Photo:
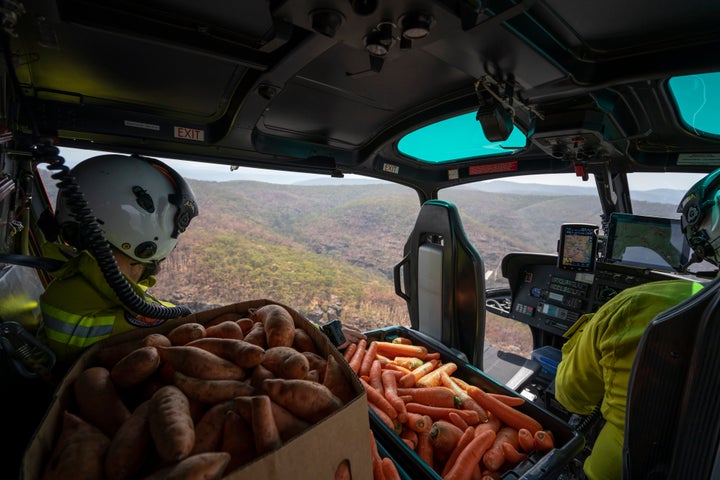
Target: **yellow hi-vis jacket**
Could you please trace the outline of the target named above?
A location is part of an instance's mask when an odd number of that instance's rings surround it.
[[[558,366],[555,382],[555,395],[558,401],[571,412],[588,416],[601,401],[601,413],[606,422],[599,433],[590,455],[584,463],[584,472],[590,480],[608,479],[617,480],[622,477],[622,449],[624,441],[624,426],[629,378],[638,344],[647,326],[656,315],[678,304],[701,290],[702,284],[683,280],[668,280],[648,283],[622,291],[593,314],[583,315],[564,335],[570,339],[562,346],[562,359]]]
[[[68,260],[61,268],[50,273],[54,278],[40,298],[40,304],[43,320],[39,336],[53,351],[60,361],[71,361],[91,345],[112,335],[128,331],[140,327],[149,327],[163,322],[157,320],[140,317],[125,308],[111,287],[107,282],[94,257],[87,251],[73,252],[64,246],[56,244],[47,244],[42,247],[45,255],[54,258]],[[133,291],[147,302],[173,306],[171,303],[160,301],[151,296],[146,290],[156,284],[156,279],[151,276],[137,284],[127,279]]]

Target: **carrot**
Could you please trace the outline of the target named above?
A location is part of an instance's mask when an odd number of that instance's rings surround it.
[[[190,406],[187,397],[176,387],[172,385],[167,385],[158,389],[149,401],[149,410],[148,415],[150,432],[157,452],[163,460],[170,462],[176,462],[187,457],[192,450],[195,442],[195,433],[194,424],[190,412]]]
[[[395,364],[391,363],[389,363],[384,366],[384,369],[387,369],[400,372],[404,375],[411,373],[412,370],[409,369],[400,365]]]
[[[222,437],[220,451],[230,453],[230,460],[227,466],[227,472],[231,472],[241,466],[249,462],[256,456],[254,440],[251,427],[238,413],[233,410],[227,411],[222,431]]]
[[[518,445],[517,435],[517,431],[514,427],[504,426],[497,433],[494,441],[492,445],[482,457],[483,464],[491,471],[497,471],[507,461],[502,446],[503,443],[508,442],[514,446]]]
[[[525,453],[529,453],[534,451],[535,447],[534,442],[534,437],[532,433],[528,430],[524,428],[520,428],[518,431],[518,439],[520,447]]]
[[[167,333],[167,336],[173,346],[181,346],[185,345],[191,341],[197,339],[206,337],[206,329],[204,325],[196,322],[190,322],[176,326]]]
[[[244,371],[236,364],[203,349],[193,346],[173,346],[169,347],[157,347],[162,362],[169,364],[173,369],[192,377],[207,379],[233,379],[238,380],[244,378]]]
[[[203,349],[224,359],[232,362],[243,368],[249,369],[254,367],[261,363],[265,354],[264,348],[242,339],[207,337],[189,342],[186,346],[191,346]]]
[[[110,440],[104,433],[81,418],[67,411],[63,411],[61,432],[48,461],[43,478],[57,480],[71,480],[78,479],[80,473],[86,478],[103,478],[104,468],[103,459],[110,444]]]
[[[395,420],[391,418],[378,406],[373,402],[368,400],[368,405],[369,409],[373,411],[378,418],[392,431],[396,433],[398,432],[399,427],[401,424]]]
[[[349,363],[356,351],[358,347],[358,343],[352,343],[348,345],[343,353],[345,360]]]
[[[451,390],[443,386],[437,387],[415,388],[398,388],[398,394],[402,396],[409,395],[413,402],[419,403],[430,406],[453,408],[459,407],[459,400]]]
[[[496,416],[491,413],[493,412],[488,412],[488,421],[475,426],[476,431],[476,435],[480,433],[485,430],[491,430],[497,433],[502,425],[500,419]]]
[[[350,469],[349,459],[343,459],[338,465],[334,474],[333,480],[352,480],[352,473]]]
[[[328,355],[325,375],[321,383],[326,387],[345,404],[352,400],[356,395],[351,384],[345,375],[339,362],[332,355]]]
[[[416,447],[418,440],[418,436],[416,431],[408,427],[403,427],[400,436],[401,439],[408,442],[411,449],[414,451]]]
[[[270,348],[278,346],[292,347],[295,333],[295,326],[293,318],[289,312],[283,307],[279,305],[270,304],[259,308],[250,315],[250,319],[263,324],[266,340],[266,345]]]
[[[382,471],[384,475],[384,480],[400,480],[400,476],[397,468],[393,461],[387,457],[383,457],[382,460]]]
[[[491,446],[496,436],[494,432],[490,430],[486,430],[479,435],[476,435],[458,455],[453,465],[447,473],[443,476],[443,480],[469,480],[475,468],[484,454]]]
[[[458,368],[456,364],[452,362],[449,362],[438,366],[439,367],[416,381],[416,386],[425,388],[430,387],[442,386],[441,376],[443,372],[449,375],[453,374]],[[438,360],[430,360],[432,362]]]
[[[428,353],[425,358],[426,362],[428,360],[435,359],[440,360],[440,353],[438,352],[428,352]]]
[[[262,385],[263,392],[269,395],[272,400],[285,408],[298,417],[311,423],[316,423],[342,407],[342,401],[331,392],[328,388],[321,384],[303,379],[278,379],[266,379]]]
[[[362,384],[366,391],[368,401],[371,401],[384,411],[390,418],[394,420],[398,417],[398,412],[387,399],[383,395],[361,378],[360,380]]]
[[[221,478],[230,460],[230,454],[226,452],[206,452],[188,457],[178,462],[163,468],[144,478],[144,480],[178,480],[194,478],[213,479]]]
[[[377,351],[377,342],[371,342],[367,347],[365,354],[362,359],[358,373],[361,375],[369,375],[372,364],[376,357]]]
[[[104,458],[105,464],[105,475],[108,480],[125,480],[133,478],[137,475],[148,455],[151,440],[148,423],[149,399],[136,407],[132,414],[120,427],[111,440]]]
[[[383,369],[379,360],[374,360],[371,365],[369,374],[369,378],[368,383],[381,393],[384,395],[385,393],[385,388],[383,384],[382,376],[385,371],[392,373],[392,371]]]
[[[467,427],[463,432],[463,433],[452,451],[446,461],[442,471],[442,476],[445,476],[453,466],[458,456],[474,437],[475,435],[474,427]]]
[[[541,452],[545,452],[550,450],[554,448],[554,437],[551,431],[547,430],[539,430],[534,433],[534,443],[535,449]]]
[[[489,393],[487,394],[506,404],[507,405],[515,407],[515,406],[519,406],[525,403],[525,398],[518,396],[512,396],[503,394],[493,393]]]
[[[436,459],[443,461],[447,460],[463,434],[465,432],[450,422],[445,420],[436,420],[432,425],[430,432],[430,439]]]
[[[195,440],[191,455],[218,450],[220,448],[222,439],[222,429],[225,422],[226,412],[234,410],[234,402],[230,399],[215,405],[205,412],[200,419],[195,425]]]
[[[502,447],[503,451],[506,461],[510,464],[515,465],[519,463],[527,458],[527,454],[519,452],[515,446],[508,442],[503,442]]]
[[[356,350],[349,361],[349,364],[351,368],[355,373],[359,373],[362,362],[363,359],[367,350],[367,342],[364,338],[358,341]]]
[[[392,339],[391,343],[395,344],[399,344],[412,345],[412,340],[408,338],[404,337],[396,337]]]
[[[383,341],[378,341],[378,353],[392,359],[398,356],[413,356],[424,360],[428,352],[426,347],[417,345],[411,345],[399,344]]]
[[[308,333],[304,330],[296,326],[294,338],[292,347],[301,352],[307,352],[317,354],[319,353],[316,346],[314,342]]]
[[[380,455],[374,435],[371,429],[370,432],[370,444],[372,463],[373,480],[385,480],[384,473],[382,467],[382,459]]]
[[[294,379],[301,379],[305,377],[309,370],[309,361],[306,356],[291,347],[285,346],[276,346],[266,349],[262,362],[262,365],[273,373],[277,378]]]
[[[244,339],[244,335],[240,326],[234,321],[229,320],[210,326],[206,327],[206,336],[214,338],[224,338],[242,340]]]
[[[420,367],[424,362],[424,361],[416,357],[399,357],[399,356],[390,361],[390,362],[394,364],[405,368],[411,371],[416,368]]]
[[[450,412],[449,414],[448,412],[448,417],[449,421],[459,428],[464,431],[468,428],[468,424],[465,421],[460,415],[455,412]]]
[[[383,371],[381,374],[381,381],[383,389],[383,395],[394,408],[397,412],[397,417],[399,422],[404,423],[407,419],[407,412],[405,404],[398,396],[396,378],[392,371]],[[379,365],[379,361],[375,363]]]
[[[409,373],[400,378],[398,382],[398,386],[407,388],[415,385],[418,381],[426,375],[431,372],[436,368],[438,364],[438,360],[431,360],[414,369]]]
[[[121,388],[127,388],[140,383],[150,377],[158,368],[160,364],[160,356],[155,346],[141,347],[131,352],[116,363],[109,372],[112,380],[115,385]]]
[[[98,366],[85,369],[78,375],[73,384],[74,394],[80,418],[98,428],[111,439],[120,427],[132,414],[123,402],[111,378],[110,371],[103,367]]]
[[[503,403],[475,386],[469,384],[467,392],[477,403],[485,409],[490,411],[500,419],[504,423],[517,429],[524,428],[530,430],[533,434],[542,429],[542,425],[538,421],[514,408]]]
[[[465,410],[442,407],[435,407],[413,402],[411,402],[406,404],[406,408],[408,412],[420,413],[428,415],[434,420],[444,419],[449,420],[448,414],[451,412],[455,412],[462,417],[468,425],[475,425],[481,422],[480,421],[477,412],[470,410]]]
[[[281,437],[273,416],[270,397],[263,395],[260,395],[251,397],[252,412],[251,423],[255,445],[256,453],[260,455],[279,449],[282,444]]]
[[[468,393],[455,382],[454,378],[450,377],[445,371],[440,371],[441,382],[445,387],[450,388],[460,401],[460,408],[477,411],[481,422],[486,422],[488,418],[486,410],[481,407]]]
[[[413,431],[417,433],[424,431],[429,431],[432,426],[432,421],[431,417],[425,414],[418,413],[412,412],[408,412],[406,426]]]
[[[428,429],[418,432],[418,441],[416,453],[417,453],[419,458],[423,461],[432,469],[434,469],[434,454],[432,444],[430,438],[430,431],[431,430]]]

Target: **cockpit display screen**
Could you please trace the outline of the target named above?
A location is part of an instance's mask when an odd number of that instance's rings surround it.
[[[682,232],[679,219],[643,216],[631,214],[613,213],[610,217],[608,226],[606,252],[606,261],[620,264],[643,267],[664,271],[681,271],[689,257],[690,248],[685,237]]]
[[[598,227],[594,225],[584,224],[563,224],[561,228],[561,232],[558,250],[558,267],[562,269],[585,272],[589,272],[593,270],[597,253],[597,233]]]

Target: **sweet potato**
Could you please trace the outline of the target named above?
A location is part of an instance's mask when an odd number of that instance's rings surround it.
[[[251,427],[237,412],[231,410],[226,412],[220,451],[227,452],[232,456],[225,471],[230,472],[249,462],[256,456],[254,440]]]
[[[244,317],[239,319],[236,323],[240,326],[243,332],[243,335],[247,335],[250,331],[255,323],[253,320],[247,317]]]
[[[229,321],[222,322],[216,325],[206,327],[207,337],[220,338],[237,339],[242,340],[244,336],[242,329],[235,321]]]
[[[340,364],[332,355],[328,356],[325,374],[322,383],[326,387],[345,404],[351,400],[356,396],[351,384],[344,374]]]
[[[271,405],[274,419],[280,435],[281,439],[285,442],[310,427],[310,423],[297,417],[286,409],[275,402],[271,400]],[[251,397],[244,396],[234,398],[235,405],[235,409],[248,424],[251,422],[252,412]]]
[[[158,333],[153,333],[141,338],[113,345],[105,346],[97,352],[99,362],[108,368],[114,366],[120,359],[124,357],[132,351],[145,346],[170,346],[171,342],[165,335]]]
[[[195,432],[194,425],[191,415],[189,401],[183,392],[174,385],[166,385],[157,390],[149,401],[149,411],[148,415],[150,432],[157,452],[162,459],[169,462],[176,462],[188,457],[193,448],[195,441]]]
[[[195,440],[193,448],[190,455],[219,450],[222,439],[222,429],[225,422],[226,413],[233,410],[235,403],[231,400],[227,400],[213,406],[203,414],[200,420],[195,425]]]
[[[251,423],[256,452],[259,456],[278,449],[282,446],[282,441],[272,412],[271,401],[269,397],[265,395],[259,395],[251,397],[252,414]]]
[[[318,370],[310,370],[303,378],[307,380],[317,382],[319,383],[320,380],[320,376]]]
[[[294,338],[292,346],[296,349],[301,352],[309,352],[319,354],[314,342],[308,333],[304,330],[296,326]]]
[[[267,341],[263,322],[257,321],[253,325],[249,332],[245,334],[244,340],[249,343],[262,347],[263,349],[267,347]]]
[[[227,465],[230,460],[230,454],[226,452],[207,452],[188,457],[172,465],[160,469],[143,480],[186,480],[191,479],[214,480],[222,478]]]
[[[61,433],[47,464],[44,473],[44,480],[74,480],[103,478],[104,470],[103,460],[111,440],[100,430],[74,414],[64,411],[63,413]]]
[[[206,329],[204,325],[196,322],[189,322],[175,327],[167,333],[167,336],[173,346],[182,346],[192,341],[206,336]]]
[[[294,321],[290,313],[283,307],[279,305],[270,304],[259,308],[251,314],[252,320],[263,322],[266,337],[267,347],[271,348],[278,346],[292,347],[295,334],[295,326]]]
[[[261,364],[255,367],[252,372],[250,382],[252,386],[259,390],[264,380],[270,378],[276,378],[275,375]]]
[[[78,408],[79,416],[88,422],[97,427],[110,438],[114,435],[122,424],[131,414],[129,410],[120,397],[111,379],[109,371],[103,367],[97,366],[85,369],[77,377],[73,385],[75,398]]]
[[[120,427],[110,442],[105,459],[105,472],[107,480],[126,480],[134,478],[143,466],[148,456],[151,440],[148,423],[149,399],[136,407],[132,414]]]
[[[251,395],[255,392],[255,388],[248,383],[237,380],[209,380],[190,377],[180,372],[175,372],[173,383],[190,399],[207,404],[214,404],[229,400],[237,396]]]
[[[244,378],[244,372],[242,368],[236,364],[198,347],[185,345],[185,346],[157,347],[162,362],[170,364],[174,370],[185,374],[192,377],[207,379],[229,379],[240,380]]]
[[[218,356],[234,363],[243,368],[251,368],[261,363],[265,354],[265,350],[261,347],[241,339],[222,338],[206,337],[189,343],[188,346],[193,346],[211,352]]]
[[[121,359],[114,365],[110,371],[111,378],[115,385],[121,388],[127,388],[138,384],[150,377],[158,368],[160,364],[160,357],[156,347],[151,346],[147,346],[136,349]]]
[[[288,410],[295,415],[311,423],[318,422],[342,407],[342,401],[337,397],[324,385],[314,382],[301,379],[283,379],[277,378],[265,380],[262,385],[262,389],[272,400]]]
[[[309,365],[310,370],[317,370],[321,381],[324,379],[327,366],[327,360],[323,357],[316,353],[311,352],[307,351],[303,351],[302,354],[308,359]]]
[[[276,346],[267,349],[261,365],[273,373],[276,377],[290,379],[297,379],[304,378],[307,374],[309,370],[309,362],[306,356],[289,346]]]

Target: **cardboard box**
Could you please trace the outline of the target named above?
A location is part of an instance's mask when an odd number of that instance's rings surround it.
[[[261,457],[239,469],[228,473],[224,478],[230,480],[253,479],[279,479],[310,480],[334,478],[335,469],[342,460],[349,459],[353,480],[372,479],[372,457],[370,451],[369,433],[370,429],[366,394],[358,378],[347,364],[342,355],[314,325],[291,308],[282,305],[290,312],[298,326],[308,332],[324,356],[332,355],[339,361],[347,378],[358,395],[341,409],[287,442],[278,450]],[[233,312],[245,315],[249,310],[276,303],[268,300],[255,300],[230,305],[167,322],[159,327],[135,331],[112,337],[93,346],[78,359],[62,382],[44,419],[35,434],[23,458],[22,478],[29,480],[40,479],[59,433],[62,411],[72,406],[71,385],[75,378],[86,368],[95,364],[96,353],[103,347],[137,339],[151,333],[166,333],[176,326],[188,322],[206,323],[224,313]]]

